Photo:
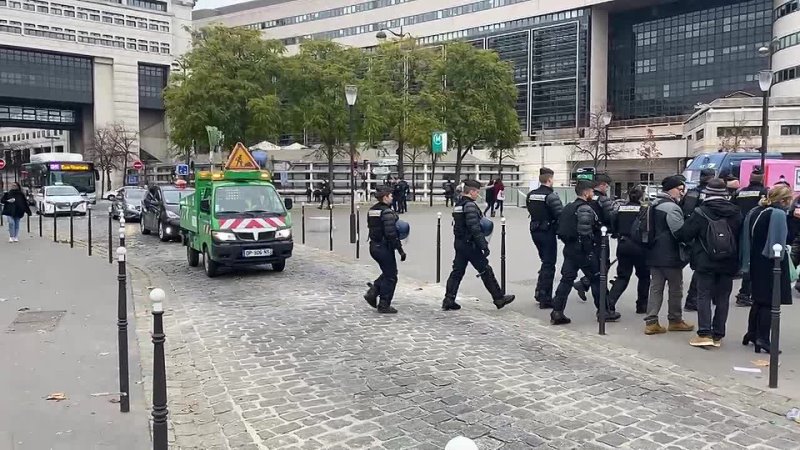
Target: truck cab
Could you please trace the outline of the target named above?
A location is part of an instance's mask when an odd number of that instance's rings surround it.
[[[195,176],[196,183],[194,193],[180,201],[180,226],[187,252],[187,259],[190,266],[199,266],[199,256],[203,254],[203,266],[207,276],[213,277],[217,275],[221,267],[249,266],[271,264],[274,271],[284,271],[286,260],[292,256],[293,245],[290,210],[293,204],[290,199],[282,200],[274,186],[269,172],[260,169],[244,146],[237,144],[223,172],[200,172]]]

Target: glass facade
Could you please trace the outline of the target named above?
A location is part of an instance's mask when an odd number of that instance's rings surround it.
[[[55,124],[67,126],[76,126],[76,111],[70,110],[47,108],[28,107],[5,105],[0,104],[0,123],[4,126],[11,126],[15,125],[26,126],[30,126],[35,123],[51,125]],[[30,139],[29,134],[25,133],[25,139]],[[34,138],[37,137],[34,132]]]
[[[138,68],[139,100],[139,104],[140,108],[164,110],[163,95],[163,91],[166,86],[168,77],[168,68],[164,66],[160,66],[140,64]]]
[[[610,19],[609,92],[609,108],[617,119],[624,120],[692,114],[695,103],[708,101],[739,91],[761,95],[757,80],[757,72],[769,66],[769,59],[758,57],[758,49],[770,42],[772,35],[773,0],[705,0],[698,9],[699,2],[674,3],[612,15]]]
[[[0,97],[57,102],[63,102],[89,104],[93,102],[92,58],[41,52],[5,47],[0,47]]]

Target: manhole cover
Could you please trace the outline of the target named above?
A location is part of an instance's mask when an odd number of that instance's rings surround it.
[[[11,333],[18,332],[34,332],[39,330],[48,331],[52,331],[56,327],[66,311],[60,310],[58,311],[28,311],[20,312],[8,328],[7,332]]]

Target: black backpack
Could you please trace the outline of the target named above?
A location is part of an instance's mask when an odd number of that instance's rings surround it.
[[[644,247],[649,248],[653,246],[655,239],[655,229],[653,215],[653,209],[657,206],[657,202],[653,202],[649,205],[642,205],[637,216],[631,224],[630,235],[632,241]]]
[[[708,224],[705,236],[700,239],[701,246],[711,259],[716,261],[729,259],[738,256],[737,238],[733,234],[729,224],[725,218],[721,218],[716,220],[711,219],[700,207],[694,211],[707,220]]]

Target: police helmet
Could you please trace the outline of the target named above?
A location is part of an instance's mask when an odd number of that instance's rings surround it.
[[[396,220],[396,227],[399,240],[405,240],[409,237],[410,231],[410,226],[408,222],[401,220]]]
[[[482,218],[481,219],[480,224],[481,230],[485,237],[488,238],[492,235],[494,224],[489,218],[484,217]]]

